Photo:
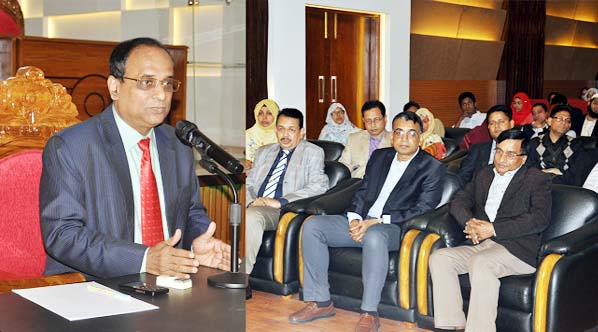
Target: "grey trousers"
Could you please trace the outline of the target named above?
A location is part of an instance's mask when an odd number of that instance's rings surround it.
[[[430,256],[429,267],[433,284],[434,316],[435,327],[442,328],[465,326],[467,332],[496,332],[496,322],[500,282],[499,278],[507,276],[533,273],[536,269],[517,258],[501,245],[489,240],[474,246],[462,246],[437,250]],[[463,301],[460,290],[458,275],[469,273],[471,288],[469,307],[467,321],[463,310]]]
[[[257,206],[259,207],[251,206],[246,209],[246,221],[245,244],[246,246],[244,264],[244,271],[249,274],[250,274],[256,261],[256,258],[261,245],[264,231],[269,230],[275,230],[279,222],[280,214],[280,209],[269,207]]]
[[[365,311],[376,311],[380,301],[381,293],[388,270],[389,251],[399,250],[401,233],[399,225],[378,224],[371,226],[367,231],[361,243],[352,240],[349,233],[348,221],[346,216],[338,215],[330,216],[317,216],[307,220],[303,226],[302,234],[303,276],[303,293],[305,301],[326,301],[330,300],[328,277],[329,258],[328,247],[362,247],[362,281],[364,288],[361,309]]]

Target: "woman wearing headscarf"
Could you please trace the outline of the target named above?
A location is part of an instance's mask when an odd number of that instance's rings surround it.
[[[276,125],[275,121],[279,111],[279,106],[274,100],[268,99],[264,99],[257,103],[254,109],[255,123],[252,127],[246,130],[246,151],[247,169],[251,168],[254,157],[256,152],[259,147],[277,142],[276,131]]]
[[[533,122],[532,109],[532,105],[528,96],[523,92],[517,92],[512,99],[511,108],[515,125],[520,125],[522,126]]]
[[[439,160],[445,157],[446,152],[446,148],[440,136],[434,133],[435,119],[432,113],[428,109],[424,108],[421,108],[416,111],[416,113],[422,121],[423,125],[423,134],[421,135],[420,146],[423,150],[427,152]]]
[[[345,145],[350,134],[361,130],[353,125],[348,118],[345,107],[339,103],[332,103],[327,112],[326,123],[321,132],[318,138],[320,140],[325,140],[337,142]]]

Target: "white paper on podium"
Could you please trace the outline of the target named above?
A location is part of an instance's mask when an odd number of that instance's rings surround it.
[[[95,282],[83,282],[70,284],[43,287],[26,289],[19,289],[13,290],[13,292],[71,321],[100,317],[153,310],[159,309],[158,306],[152,305],[131,297],[130,299],[123,299],[119,297],[108,294],[117,291],[102,285]],[[106,291],[93,291],[87,287],[102,289]]]

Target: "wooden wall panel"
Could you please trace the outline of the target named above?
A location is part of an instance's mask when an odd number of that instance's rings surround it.
[[[448,127],[455,123],[458,119],[460,114],[460,109],[458,103],[458,97],[461,92],[470,91],[476,96],[477,106],[480,111],[485,112],[492,106],[499,103],[504,102],[504,82],[492,80],[410,80],[410,99],[416,101],[423,107],[427,108]]]
[[[598,74],[598,49],[545,45],[545,52],[544,79],[547,80],[594,80]]]
[[[226,185],[212,185],[208,186],[201,184],[200,191],[201,199],[207,209],[208,215],[216,224],[216,230],[215,237],[227,243],[231,244],[232,237],[231,228],[229,224],[229,203],[232,198],[232,193]],[[242,217],[242,221],[239,233],[240,239],[239,245],[240,257],[244,257],[244,252],[245,246],[244,242],[245,226],[245,199],[246,195],[245,185],[243,184],[237,186],[241,206],[243,210]]]
[[[106,79],[109,74],[109,56],[117,42],[109,42],[35,37],[16,38],[16,66],[13,71],[22,66],[36,66],[44,71],[45,77],[66,87],[69,94],[71,94],[79,112],[79,119],[84,120],[102,111],[104,107],[111,103],[106,84]],[[177,121],[185,119],[186,97],[186,78],[187,46],[167,46],[175,61],[175,78],[182,81],[181,88],[174,94],[170,113],[167,121],[174,125]]]
[[[598,87],[598,81],[590,80],[545,80],[544,83],[543,98],[546,98],[549,93],[555,91],[565,95],[569,98],[576,98],[578,95],[582,87]]]

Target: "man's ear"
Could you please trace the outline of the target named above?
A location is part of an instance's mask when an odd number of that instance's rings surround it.
[[[301,128],[300,133],[302,139],[305,139],[306,137],[306,132],[305,128]]]
[[[546,120],[548,124],[549,127],[551,127],[552,117],[549,116]]]
[[[112,100],[118,100],[119,93],[121,82],[120,80],[115,77],[111,75],[110,75],[107,80],[107,86]]]

